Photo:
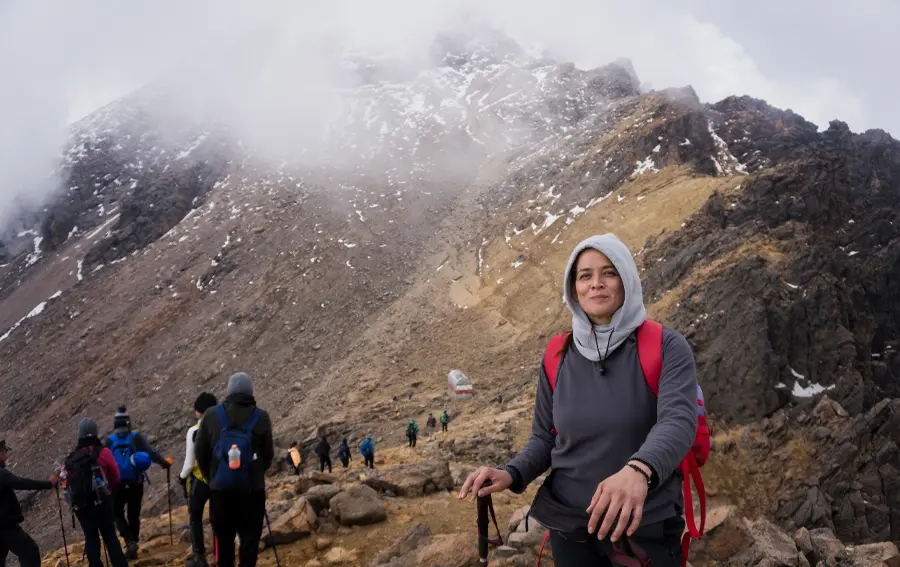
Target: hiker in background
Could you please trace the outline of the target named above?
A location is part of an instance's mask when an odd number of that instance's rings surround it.
[[[448,432],[448,424],[450,420],[450,417],[445,408],[440,417],[442,428],[442,432]]]
[[[51,474],[48,481],[35,480],[19,477],[5,468],[10,450],[5,440],[0,440],[0,565],[6,565],[7,554],[11,553],[18,558],[20,567],[40,567],[41,559],[39,548],[37,544],[20,526],[24,518],[15,490],[48,490],[57,486],[60,479],[58,472]]]
[[[416,445],[417,435],[419,427],[415,420],[411,417],[406,427],[406,435],[408,439],[409,447],[414,448]]]
[[[225,401],[207,410],[200,422],[200,427],[195,444],[195,455],[202,475],[207,479],[211,490],[210,505],[210,517],[217,544],[217,567],[235,567],[235,535],[240,539],[240,566],[252,567],[256,564],[266,511],[265,474],[274,461],[274,445],[271,422],[268,413],[258,408],[253,393],[253,381],[247,373],[240,372],[229,377]]]
[[[503,402],[503,398],[502,394],[498,394],[496,400],[498,404],[502,404]]]
[[[76,448],[66,458],[64,464],[67,488],[67,499],[81,526],[84,536],[84,547],[89,567],[103,567],[103,563],[101,546],[105,545],[112,567],[127,567],[128,563],[116,534],[115,517],[113,502],[113,492],[119,483],[119,473],[114,456],[99,440],[97,424],[91,419],[85,418],[78,424],[77,443]]]
[[[302,458],[297,441],[293,441],[290,446],[286,459],[290,471],[295,475],[300,475],[301,473]]]
[[[202,474],[194,454],[195,445],[200,426],[200,421],[206,410],[217,405],[217,399],[213,394],[204,392],[199,395],[194,402],[193,407],[196,423],[189,428],[186,439],[186,447],[184,463],[179,477],[188,503],[189,519],[193,558],[195,567],[207,567],[203,527],[203,515],[204,509],[210,497],[210,490],[206,477]]]
[[[166,469],[171,468],[172,460],[163,458],[159,452],[151,446],[145,436],[131,429],[131,422],[126,407],[120,406],[114,416],[114,432],[106,440],[105,445],[114,456],[119,473],[120,480],[113,491],[114,505],[117,527],[126,545],[126,558],[136,560],[140,538],[140,519],[146,470],[149,465],[145,457]]]
[[[374,469],[374,463],[375,445],[371,434],[367,434],[365,440],[360,445],[360,453],[364,459],[364,466]]]
[[[326,465],[330,474],[332,471],[332,463],[330,457],[330,445],[327,440],[327,438],[323,435],[321,439],[315,448],[315,454],[319,460],[320,468],[320,472],[324,472]]]
[[[573,250],[564,275],[564,300],[572,314],[573,334],[559,337],[561,347],[547,348],[546,359],[559,372],[552,383],[545,365],[540,366],[531,437],[523,450],[503,467],[480,467],[466,479],[458,497],[481,496],[509,489],[518,494],[548,469],[553,470],[536,495],[529,514],[542,525],[551,526],[550,540],[556,565],[563,567],[587,565],[609,565],[617,550],[611,545],[626,536],[645,551],[654,567],[680,567],[684,527],[681,475],[674,474],[692,447],[698,431],[698,391],[693,353],[684,337],[671,329],[658,329],[652,321],[646,326],[641,284],[635,263],[627,247],[612,234],[588,238]],[[637,331],[661,331],[661,369],[656,396],[644,376],[638,349]]]
[[[435,429],[437,424],[437,420],[436,419],[431,412],[429,415],[426,422],[426,428],[430,431]]]
[[[413,395],[412,391],[411,390],[408,394],[408,400],[411,400],[413,396]]]
[[[351,459],[350,450],[347,439],[345,437],[342,442],[339,446],[336,453],[338,458],[341,462],[344,468],[347,469],[349,465]]]

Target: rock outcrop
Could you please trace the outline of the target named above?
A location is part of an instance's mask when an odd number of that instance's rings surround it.
[[[334,496],[330,501],[329,506],[335,518],[343,526],[365,525],[377,523],[387,520],[387,511],[384,504],[373,489],[365,485],[354,485]]]
[[[396,467],[372,476],[368,476],[365,480],[365,484],[383,492],[389,492],[398,496],[417,497],[453,488],[452,479],[448,462],[443,460],[433,460],[429,461]]]
[[[900,365],[896,345],[900,337],[900,303],[890,298],[900,279],[900,143],[877,130],[853,135],[844,123],[832,122],[827,130],[817,134],[806,121],[742,99],[730,99],[713,107],[727,125],[750,133],[779,127],[783,132],[759,146],[747,145],[738,158],[747,153],[759,156],[758,165],[778,166],[748,178],[738,193],[712,195],[705,207],[676,232],[650,241],[643,251],[645,295],[674,307],[667,322],[684,333],[695,349],[699,379],[707,394],[709,411],[724,419],[743,422],[768,416],[786,405],[799,403],[825,391],[854,415],[872,408],[881,398],[900,396]],[[732,139],[747,136],[733,131]]]

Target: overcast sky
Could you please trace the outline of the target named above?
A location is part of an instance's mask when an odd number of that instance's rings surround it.
[[[103,1],[0,0],[0,208],[27,189],[37,191],[53,164],[67,124],[183,62],[228,65],[217,46],[238,44],[252,51],[253,33],[265,28],[295,49],[307,47],[310,54],[323,46],[351,43],[359,49],[388,50],[408,56],[423,52],[436,32],[454,27],[463,13],[499,27],[522,41],[536,43],[581,66],[600,65],[620,57],[630,57],[641,80],[654,88],[692,84],[703,101],[715,101],[732,94],[747,94],[798,112],[824,129],[833,117],[847,121],[855,131],[878,127],[899,135],[900,116],[894,103],[900,80],[892,64],[900,50],[900,37],[893,28],[900,19],[900,2],[893,0],[756,0],[752,3],[723,0],[556,0],[334,0],[325,4],[288,0]],[[260,61],[260,67],[270,66],[279,76],[276,90],[263,83],[258,90],[283,97],[286,89],[312,90],[306,67],[318,64],[314,56],[289,64],[292,76],[285,77],[285,61]]]

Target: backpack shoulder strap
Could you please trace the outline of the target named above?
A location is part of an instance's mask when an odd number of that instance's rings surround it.
[[[226,429],[231,426],[231,422],[227,415],[227,413],[225,410],[224,405],[220,404],[216,406],[215,413],[220,425],[222,430]]]
[[[660,379],[662,367],[662,351],[663,328],[660,323],[647,319],[637,328],[638,352],[640,363],[644,377],[649,387],[655,396],[658,396]]]
[[[543,358],[543,363],[544,371],[550,384],[552,391],[555,391],[559,367],[566,350],[567,344],[572,332],[566,332],[552,337],[545,350]]]
[[[248,431],[252,431],[255,427],[261,417],[262,413],[259,408],[254,408],[254,410],[246,421],[242,426],[242,428]]]

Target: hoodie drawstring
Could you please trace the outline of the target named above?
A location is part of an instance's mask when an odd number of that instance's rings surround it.
[[[591,333],[594,339],[595,345],[597,352],[599,360],[600,370],[600,375],[605,377],[606,370],[605,359],[608,355],[612,337],[616,329],[612,329],[608,337],[605,354],[601,355],[599,346],[599,342],[597,338],[595,330],[595,327],[592,323],[591,328]]]

